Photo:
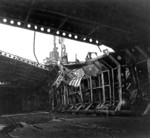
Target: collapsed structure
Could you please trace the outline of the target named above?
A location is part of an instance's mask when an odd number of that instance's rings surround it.
[[[61,67],[61,72],[59,76],[53,85],[52,89],[50,90],[50,94],[53,110],[57,111],[73,113],[105,113],[116,114],[121,113],[125,114],[138,113],[143,113],[147,106],[149,102],[150,95],[149,92],[150,75],[149,69],[150,61],[145,51],[137,45],[134,47],[130,48],[126,46],[125,48],[121,50],[114,53],[108,53],[108,51],[105,51],[105,55],[98,57],[94,59],[90,59],[83,63],[67,64],[63,64]]]

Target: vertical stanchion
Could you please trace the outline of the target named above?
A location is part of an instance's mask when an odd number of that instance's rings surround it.
[[[109,90],[110,98],[110,103],[111,101],[111,97],[112,99],[111,94],[111,90],[110,86],[111,88],[110,82],[111,84],[110,79],[110,71],[108,71],[108,75],[109,85]]]
[[[93,95],[92,82],[92,77],[90,75],[90,87],[91,99],[91,103],[93,103]]]
[[[114,87],[114,73],[113,69],[111,69],[112,73],[112,84],[113,96],[113,102],[115,102],[115,98]]]
[[[104,75],[102,71],[101,75],[102,79],[101,77],[102,83],[102,90],[103,92],[102,91],[103,95],[103,104],[105,101],[105,92],[104,79]]]
[[[119,98],[119,102],[116,108],[116,110],[120,110],[121,109],[122,99],[122,88],[121,84],[122,86],[121,77],[121,66],[117,60],[113,57],[110,55],[109,54],[110,59],[117,65],[117,69],[118,75],[117,76],[118,80],[118,84]]]

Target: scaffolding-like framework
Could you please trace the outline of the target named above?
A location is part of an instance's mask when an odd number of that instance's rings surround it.
[[[56,111],[67,112],[72,113],[70,112],[81,113],[108,113],[115,114],[119,112],[128,113],[135,113],[134,104],[136,104],[141,112],[146,108],[144,104],[144,99],[141,103],[141,100],[144,97],[141,95],[147,95],[147,99],[150,95],[148,92],[149,87],[149,73],[148,69],[149,63],[149,59],[141,48],[136,45],[134,49],[126,49],[122,50],[118,53],[114,53],[103,57],[97,60],[105,67],[97,76],[85,75],[82,79],[79,87],[69,85],[62,81],[59,87],[53,91],[54,95],[53,94],[54,106]],[[147,89],[145,89],[142,85],[144,82]],[[141,56],[136,57],[137,53]],[[140,105],[137,104],[140,101]],[[141,99],[139,99],[139,95],[140,97]]]

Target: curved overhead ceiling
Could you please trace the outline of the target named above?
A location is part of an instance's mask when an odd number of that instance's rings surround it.
[[[150,30],[149,24],[150,24],[150,0],[20,0],[0,0],[0,22],[6,24],[28,29],[39,31],[44,33],[56,35],[79,41],[90,43],[98,45],[102,43],[109,46],[113,48],[121,43],[125,43],[137,41],[144,40],[148,41]]]

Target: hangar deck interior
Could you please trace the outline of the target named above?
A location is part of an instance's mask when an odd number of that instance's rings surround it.
[[[128,60],[129,56],[127,55],[131,55],[132,59],[132,65],[137,68],[133,71],[136,76],[136,88],[144,93],[150,91],[149,90],[149,73],[150,75],[149,64],[150,49],[149,46],[150,42],[149,38],[150,34],[150,29],[149,25],[150,21],[150,2],[147,0],[112,0],[101,0],[97,1],[89,0],[87,1],[83,0],[79,1],[73,0],[62,0],[61,2],[56,0],[25,0],[21,1],[17,0],[0,0],[0,23],[23,28],[44,33],[59,36],[66,38],[97,45],[103,44],[108,46],[112,48],[116,51],[116,55],[115,60],[119,56]],[[40,86],[44,80],[48,72],[35,66],[33,71],[29,64],[25,63],[25,67],[20,61],[14,62],[16,61],[8,60],[2,63],[6,66],[7,62],[17,70],[18,79],[23,78],[20,83],[21,87],[32,86],[36,85]],[[10,87],[8,80],[13,80],[10,84],[19,85],[15,81],[13,74],[8,75],[7,84]],[[37,69],[40,73],[45,74],[41,79],[39,74],[36,74]],[[121,53],[123,49],[127,54],[122,57]],[[2,67],[5,75],[10,73]],[[26,80],[26,77],[23,77],[24,74],[27,74],[29,81]],[[29,76],[31,70],[33,76],[31,77]],[[144,94],[139,97],[146,98]],[[122,62],[121,60],[118,62]]]

